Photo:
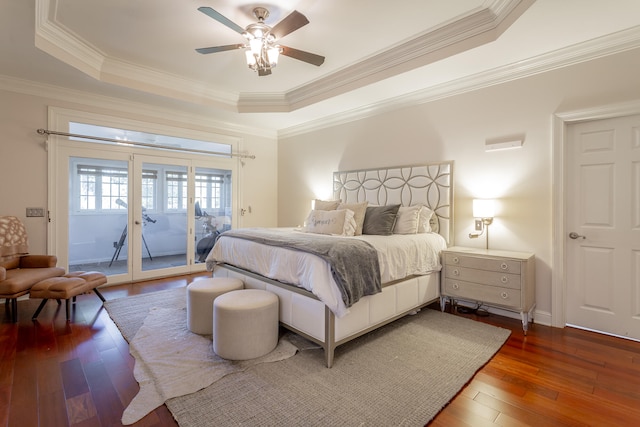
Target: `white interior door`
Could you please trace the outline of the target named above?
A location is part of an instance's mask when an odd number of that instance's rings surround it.
[[[572,124],[568,126],[567,168],[566,305],[566,316],[567,324],[611,334],[640,340],[640,115]]]

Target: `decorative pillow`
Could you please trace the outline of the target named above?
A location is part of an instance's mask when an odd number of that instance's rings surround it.
[[[435,225],[437,229],[437,221],[432,221],[433,213],[428,207],[423,206],[420,212],[417,233],[424,233],[431,232],[433,229],[432,225]]]
[[[398,205],[367,207],[364,221],[362,234],[377,235],[389,235],[393,234],[394,225],[396,220],[397,213],[401,205],[397,204]]]
[[[362,233],[363,226],[367,205],[368,207],[368,202],[364,202],[360,203],[352,203],[348,204],[342,203],[338,206],[338,210],[342,210],[347,209],[354,211],[354,217],[356,224],[356,230],[355,235],[361,235]]]
[[[305,221],[305,231],[310,233],[353,236],[355,229],[355,223],[353,211],[345,209],[346,210],[336,210],[330,211],[316,210],[312,210]]]
[[[354,236],[357,228],[355,217],[355,213],[349,209],[345,209],[346,215],[345,213],[345,218],[343,230],[342,236]]]
[[[322,210],[326,211],[331,210],[336,210],[339,205],[341,202],[341,200],[331,200],[327,201],[318,199],[314,199],[314,209],[317,210]]]
[[[398,211],[393,231],[394,234],[415,234],[417,233],[420,214],[423,207],[422,205],[415,205],[413,206],[405,207],[401,206]]]

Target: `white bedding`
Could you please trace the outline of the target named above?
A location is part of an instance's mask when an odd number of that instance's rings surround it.
[[[212,271],[215,264],[224,262],[281,282],[298,286],[310,291],[324,303],[337,317],[342,317],[350,312],[342,300],[341,294],[332,276],[329,264],[316,255],[284,248],[274,247],[242,239],[222,235],[207,257],[206,261],[207,269]],[[446,240],[437,233],[422,233],[420,234],[383,236],[375,235],[361,235],[348,238],[363,240],[371,244],[377,250],[380,267],[382,284],[387,283],[413,275],[422,275],[441,270],[439,252],[446,248]],[[300,233],[290,228],[279,228],[284,233]]]

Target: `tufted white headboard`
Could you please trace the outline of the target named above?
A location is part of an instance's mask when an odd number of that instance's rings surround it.
[[[422,165],[404,166],[386,168],[333,172],[333,191],[335,199],[340,199],[346,203],[351,203],[368,201],[371,205],[381,205],[400,204],[404,206],[423,204],[430,208],[434,213],[432,220],[432,229],[442,235],[446,240],[448,244],[452,244],[453,232],[453,162],[449,161]]]

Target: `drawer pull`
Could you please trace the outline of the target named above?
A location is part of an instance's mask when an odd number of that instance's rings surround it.
[[[453,263],[457,264],[458,262],[459,264],[459,258],[456,256],[455,255],[452,259]]]
[[[452,275],[458,276],[460,275],[460,271],[457,269],[453,269],[452,273],[454,274]]]
[[[453,282],[452,287],[454,290],[458,290],[459,289],[459,285],[458,283],[454,283]]]
[[[501,296],[502,299],[507,299],[509,295],[508,294],[507,292],[502,292],[500,296]]]
[[[504,270],[508,270],[508,264],[504,262],[502,262],[500,266],[501,269]]]
[[[501,277],[501,281],[504,285],[505,284],[508,282],[508,277],[504,276]]]

